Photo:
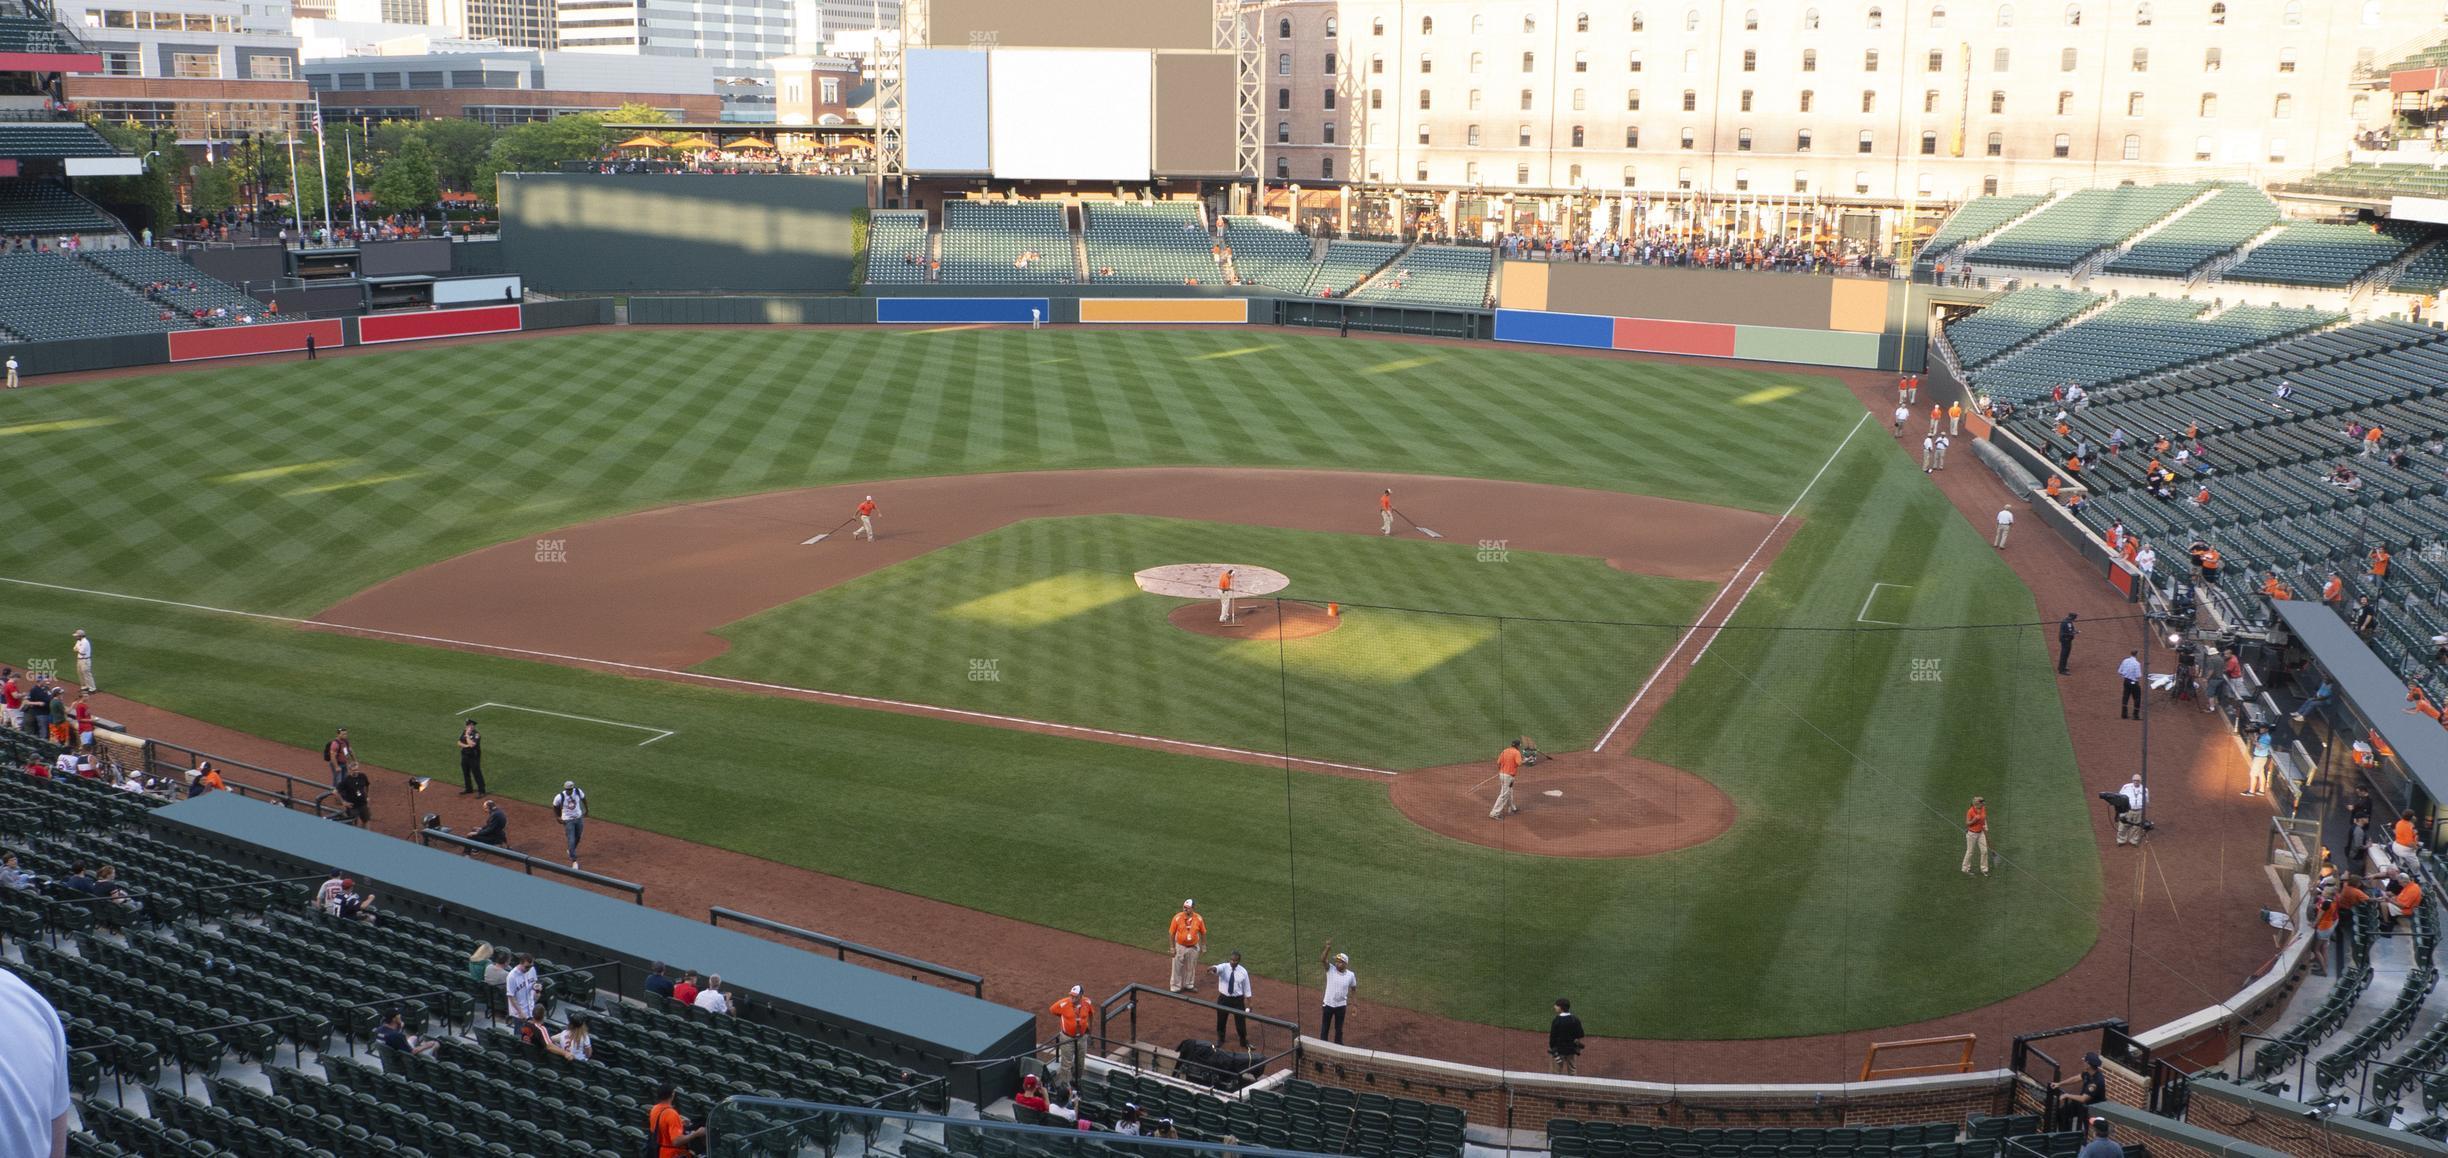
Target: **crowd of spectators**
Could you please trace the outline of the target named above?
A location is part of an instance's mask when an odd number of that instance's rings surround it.
[[[1829,244],[1798,239],[1737,237],[1717,234],[1688,235],[1661,228],[1622,237],[1611,234],[1593,237],[1564,238],[1511,233],[1500,236],[1495,243],[1500,254],[1510,259],[1586,263],[1630,264],[1718,269],[1736,269],[1884,277],[1893,275],[1895,263],[1863,243],[1847,240]]]

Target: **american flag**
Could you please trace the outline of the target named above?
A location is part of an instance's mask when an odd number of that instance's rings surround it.
[[[318,107],[312,114],[312,126],[313,130],[318,136],[322,134],[323,130],[323,122]]]

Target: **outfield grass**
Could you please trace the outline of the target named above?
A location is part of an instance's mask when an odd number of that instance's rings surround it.
[[[1389,769],[1484,759],[1509,735],[1527,732],[1556,752],[1588,746],[1680,633],[1674,628],[1596,627],[1588,621],[1687,624],[1715,591],[1711,584],[1621,573],[1598,559],[1514,552],[1483,562],[1473,545],[1122,516],[1027,520],[724,627],[732,647],[699,671],[1246,748]],[[1131,573],[1154,562],[1211,558],[1273,568],[1294,579],[1284,598],[1353,604],[1331,634],[1279,643],[1269,631],[1241,641],[1201,637],[1171,626],[1164,617],[1183,601],[1141,593]]]
[[[484,700],[645,723],[679,733],[642,749],[636,732],[505,714],[487,722],[497,788],[536,801],[581,769],[600,817],[1139,946],[1175,899],[1192,894],[1264,977],[1314,974],[1315,941],[1331,934],[1360,961],[1370,996],[1471,1020],[1536,1027],[1555,993],[1572,993],[1594,1032],[1659,1037],[1777,1036],[1893,1024],[1993,1002],[2063,971],[2090,945],[2100,883],[2039,632],[1726,634],[1645,738],[1643,752],[1707,774],[1743,807],[1736,829],[1709,845],[1631,863],[1522,858],[1429,835],[1391,812],[1378,785],[319,634],[180,608],[1,586],[0,656],[64,657],[70,627],[93,631],[105,687],[164,707],[308,747],[345,722],[367,760],[447,777],[453,713]],[[0,396],[0,444],[19,462],[74,467],[20,471],[0,575],[265,612],[308,614],[376,580],[466,549],[624,510],[777,487],[968,471],[1171,464],[1295,465],[1512,477],[1781,511],[1861,413],[1838,384],[1806,375],[1248,333],[658,331],[645,329],[136,378]],[[1840,457],[1800,512],[1808,521],[1737,622],[1851,627],[1872,582],[1914,583],[1876,616],[1925,623],[2030,621],[2030,598],[1984,543],[1889,445],[1865,436]],[[1986,882],[1960,878],[1955,814],[1973,790],[1991,796],[2008,871]],[[1401,712],[1433,721],[1445,707],[1390,699]],[[1938,660],[1938,682],[1910,680],[1912,659]]]

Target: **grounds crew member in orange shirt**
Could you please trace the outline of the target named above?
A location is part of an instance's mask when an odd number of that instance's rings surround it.
[[[1233,579],[1233,571],[1227,567],[1219,574],[1216,580],[1220,598],[1220,623],[1228,623],[1232,621]]]
[[[1960,424],[1963,411],[1960,402],[1951,402],[1947,409],[1949,424],[1948,434],[1955,435],[1960,433]]]
[[[1049,1008],[1058,1019],[1055,1065],[1065,1071],[1070,1084],[1076,1085],[1084,1074],[1084,1055],[1086,1040],[1091,1028],[1095,1006],[1085,1000],[1082,986],[1073,985],[1066,996],[1057,1000]]]
[[[1380,500],[1381,526],[1381,534],[1390,536],[1393,532],[1394,526],[1394,511],[1392,505],[1392,492],[1390,488],[1382,490]]]
[[[1179,912],[1172,919],[1169,926],[1172,965],[1169,991],[1179,993],[1195,992],[1197,987],[1198,957],[1203,949],[1207,928],[1203,918],[1196,912],[1193,900],[1185,899]]]
[[[1514,798],[1514,790],[1517,776],[1523,763],[1523,750],[1528,743],[1527,737],[1521,737],[1501,750],[1497,759],[1497,779],[1499,787],[1494,806],[1489,815],[1491,819],[1498,819],[1509,813],[1519,813]]]
[[[876,539],[872,519],[877,509],[877,505],[874,501],[872,495],[867,495],[855,510],[860,524],[860,529],[853,533],[852,537],[866,536],[873,543]]]
[[[1934,403],[1929,415],[1929,432],[1932,436],[1938,433],[1943,421],[1944,412],[1942,407]]]
[[[1961,871],[1967,875],[1973,872],[1976,859],[1981,875],[1989,873],[1991,858],[1987,835],[1987,810],[1984,797],[1976,796],[1965,814],[1966,845]]]

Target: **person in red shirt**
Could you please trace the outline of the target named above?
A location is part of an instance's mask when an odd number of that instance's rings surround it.
[[[1013,1098],[1015,1108],[1039,1115],[1048,1114],[1050,1103],[1044,1092],[1040,1079],[1034,1074],[1024,1075],[1022,1088]],[[1025,1124],[1036,1124],[1023,1117],[1021,1121]]]
[[[1987,875],[1990,869],[1991,857],[1987,836],[1988,814],[1984,797],[1976,796],[1967,810],[1965,817],[1966,846],[1961,871],[1968,875],[1972,873],[1977,859],[1980,875]]]
[[[692,971],[685,973],[682,980],[673,987],[671,995],[673,1000],[683,1005],[693,1005],[700,991],[698,975]]]
[[[23,709],[24,705],[23,693],[12,669],[0,669],[0,713],[4,713],[5,724],[12,730],[22,730],[24,723]]]
[[[706,1141],[707,1130],[702,1126],[691,1130],[686,1120],[673,1105],[677,1092],[676,1086],[665,1082],[657,1090],[656,1100],[648,1112],[647,1132],[650,1143],[655,1147],[655,1158],[693,1158],[694,1151]]]
[[[861,528],[853,533],[852,537],[866,536],[872,544],[876,538],[872,520],[877,510],[877,506],[871,495],[867,495],[857,507],[856,512]]]
[[[79,746],[89,751],[94,748],[94,732],[95,728],[92,710],[85,697],[80,696],[72,707],[71,720]]]

